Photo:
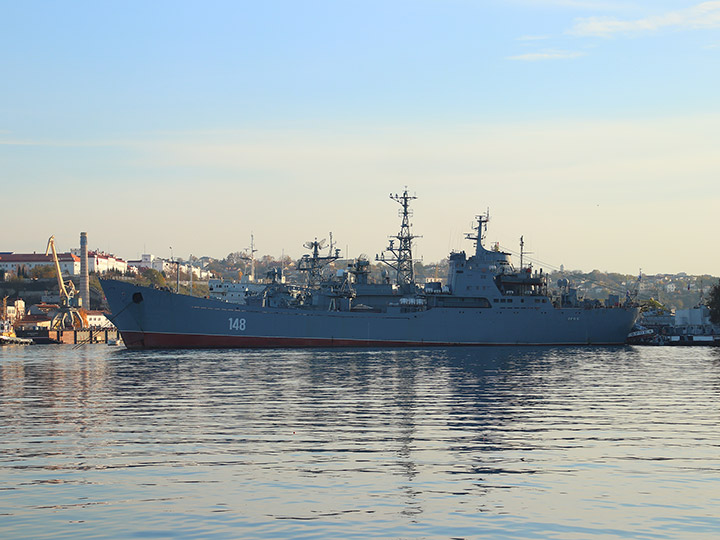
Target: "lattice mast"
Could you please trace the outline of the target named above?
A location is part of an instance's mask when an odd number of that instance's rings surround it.
[[[409,195],[406,188],[402,195],[394,194],[390,194],[390,198],[400,204],[401,208],[398,213],[402,220],[400,232],[396,235],[391,237],[388,247],[376,260],[384,263],[396,271],[396,283],[400,286],[414,285],[414,272],[412,250],[413,239],[421,237],[412,234],[410,228],[411,225],[409,220],[413,213],[409,206],[411,201],[418,197]],[[391,257],[386,259],[386,252],[390,253]],[[398,245],[394,245],[397,239]]]

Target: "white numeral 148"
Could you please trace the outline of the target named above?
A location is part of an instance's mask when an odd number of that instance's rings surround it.
[[[229,318],[229,330],[235,330],[244,331],[246,328],[246,319],[242,318]]]

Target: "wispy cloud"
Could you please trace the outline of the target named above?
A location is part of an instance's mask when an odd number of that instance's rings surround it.
[[[22,139],[10,138],[6,139],[0,138],[0,146],[15,146],[40,147],[75,148],[106,147],[124,145],[132,144],[125,141],[79,141],[66,140],[62,141],[38,138],[39,139]],[[11,132],[4,132],[0,131],[0,137]]]
[[[553,36],[547,35],[526,35],[518,38],[517,37],[518,41],[528,42],[529,41],[540,41],[549,39]]]
[[[607,37],[619,34],[635,34],[660,31],[666,29],[697,29],[720,28],[720,1],[714,0],[701,3],[686,9],[667,12],[662,14],[633,20],[625,20],[609,17],[591,17],[578,19],[568,33],[578,36],[588,36]]]
[[[534,7],[539,6],[550,6],[565,7],[573,9],[611,9],[615,10],[628,8],[626,2],[599,0],[515,0],[516,3],[529,4]]]
[[[553,50],[547,50],[506,57],[510,60],[531,61],[561,60],[578,58],[586,54],[582,52]]]

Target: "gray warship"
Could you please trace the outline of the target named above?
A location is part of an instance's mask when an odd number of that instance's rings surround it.
[[[373,284],[369,278],[370,262],[366,257],[359,259],[331,279],[323,279],[322,268],[339,258],[338,252],[321,257],[319,242],[306,244],[313,252],[299,260],[298,268],[306,272],[308,282],[301,286],[285,284],[277,273],[259,293],[245,297],[242,304],[214,298],[201,298],[115,280],[100,280],[113,315],[112,319],[128,349],[182,348],[397,347],[512,345],[611,345],[624,343],[639,314],[638,308],[630,302],[604,305],[598,302],[582,302],[566,283],[558,297],[548,295],[547,275],[521,263],[517,269],[513,266],[510,254],[498,249],[486,249],[483,244],[489,218],[488,214],[476,216],[476,227],[466,237],[474,242],[474,253],[454,252],[449,255],[449,269],[446,281],[417,285],[414,274],[412,248],[415,237],[410,230],[410,202],[416,198],[406,191],[390,197],[401,205],[400,233],[392,237],[386,250],[375,258],[389,267],[394,278]]]

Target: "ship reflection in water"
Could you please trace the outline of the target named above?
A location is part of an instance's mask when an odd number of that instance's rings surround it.
[[[41,348],[6,347],[0,351],[0,410],[3,432],[0,465],[3,538],[75,538],[79,537],[186,538],[710,538],[720,533],[716,511],[720,489],[717,418],[720,402],[720,351],[704,348],[470,348],[414,350],[131,351],[89,346],[78,349],[50,346]]]

